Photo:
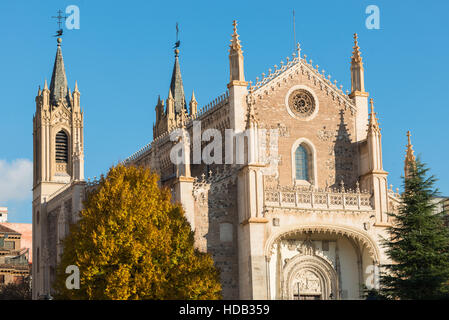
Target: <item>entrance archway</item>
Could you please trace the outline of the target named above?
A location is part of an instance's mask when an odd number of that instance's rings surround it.
[[[321,257],[312,255],[301,255],[299,254],[288,261],[284,269],[283,276],[283,299],[295,300],[296,299],[300,300],[319,299],[323,300],[334,299],[338,299],[338,281],[336,272],[330,263]]]

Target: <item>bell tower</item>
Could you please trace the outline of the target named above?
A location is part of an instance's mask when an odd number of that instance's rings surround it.
[[[84,180],[83,123],[83,113],[80,107],[80,93],[76,82],[73,94],[68,87],[61,47],[62,40],[59,38],[52,76],[49,89],[46,80],[42,91],[39,87],[36,99],[36,112],[33,118],[33,130],[34,166],[33,183],[34,189],[40,188],[42,193],[46,193],[44,189],[52,190],[70,182],[74,180]],[[49,188],[42,188],[45,184]]]
[[[76,82],[73,93],[68,87],[61,47],[62,38],[58,38],[56,55],[51,80],[49,88],[45,79],[44,89],[39,88],[35,99],[36,109],[33,119],[33,248],[35,264],[33,262],[33,298],[35,299],[49,290],[46,275],[47,271],[44,267],[46,258],[46,240],[49,230],[47,230],[47,210],[46,205],[50,198],[65,186],[77,181],[84,181],[84,168],[83,113],[80,106],[80,93]]]

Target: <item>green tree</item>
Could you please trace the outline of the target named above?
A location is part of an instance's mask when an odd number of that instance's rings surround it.
[[[106,178],[102,177],[94,191],[90,192],[80,214],[80,220],[71,226],[69,235],[64,241],[64,249],[54,285],[57,299],[221,299],[221,290],[219,272],[215,267],[209,254],[203,253],[194,248],[194,235],[180,205],[171,202],[171,193],[167,188],[162,189],[157,185],[158,176],[146,168],[119,165],[110,169]],[[66,278],[65,269],[68,265],[77,265],[80,271],[80,289],[68,290],[65,285]]]
[[[444,224],[443,213],[435,213],[435,205],[431,200],[439,194],[434,185],[437,179],[433,176],[427,177],[428,169],[419,159],[408,164],[408,173],[403,179],[404,192],[402,196],[402,202],[397,214],[389,214],[393,219],[393,226],[389,228],[390,239],[383,239],[383,244],[386,248],[386,254],[394,262],[382,266],[383,271],[380,280],[380,295],[392,299],[437,299],[448,298],[449,280],[449,230]]]

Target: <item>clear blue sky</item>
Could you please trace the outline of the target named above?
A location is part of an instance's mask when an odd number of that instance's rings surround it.
[[[159,94],[166,99],[173,65],[173,44],[175,40],[175,23],[179,21],[181,45],[181,68],[186,93],[189,99],[193,88],[200,107],[225,92],[228,79],[228,49],[233,19],[239,20],[238,28],[244,51],[246,79],[253,80],[293,52],[292,9],[296,11],[296,36],[304,53],[346,88],[350,89],[350,59],[353,43],[352,34],[357,31],[365,68],[365,87],[374,99],[382,130],[384,169],[389,172],[389,183],[400,188],[407,130],[411,130],[413,147],[440,180],[437,185],[444,195],[449,195],[449,177],[446,165],[449,158],[449,110],[448,93],[449,5],[448,1],[364,1],[360,0],[330,1],[139,1],[129,0],[124,2],[73,0],[69,1],[1,1],[0,6],[0,178],[0,206],[9,206],[11,222],[31,222],[31,172],[29,163],[32,159],[32,119],[35,109],[34,101],[39,85],[43,86],[44,79],[50,81],[56,48],[54,16],[57,10],[73,4],[80,8],[80,30],[66,30],[63,42],[63,53],[69,84],[72,90],[77,79],[81,93],[81,103],[85,113],[85,177],[93,177],[106,172],[110,166],[127,157],[152,139],[152,127],[155,116],[154,108]],[[365,26],[365,8],[372,3],[380,8],[380,30],[368,30]]]

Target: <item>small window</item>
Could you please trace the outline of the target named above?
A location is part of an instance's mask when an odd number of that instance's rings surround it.
[[[4,284],[5,282],[5,276],[4,275],[0,275],[0,284]]]
[[[296,180],[304,180],[309,181],[308,155],[307,151],[303,145],[299,145],[295,152],[295,164],[296,176]]]
[[[5,241],[4,244],[5,249],[12,250],[16,249],[15,248],[15,242],[13,241]]]
[[[64,130],[60,130],[56,135],[56,162],[59,163],[67,163],[68,161],[68,137]]]

